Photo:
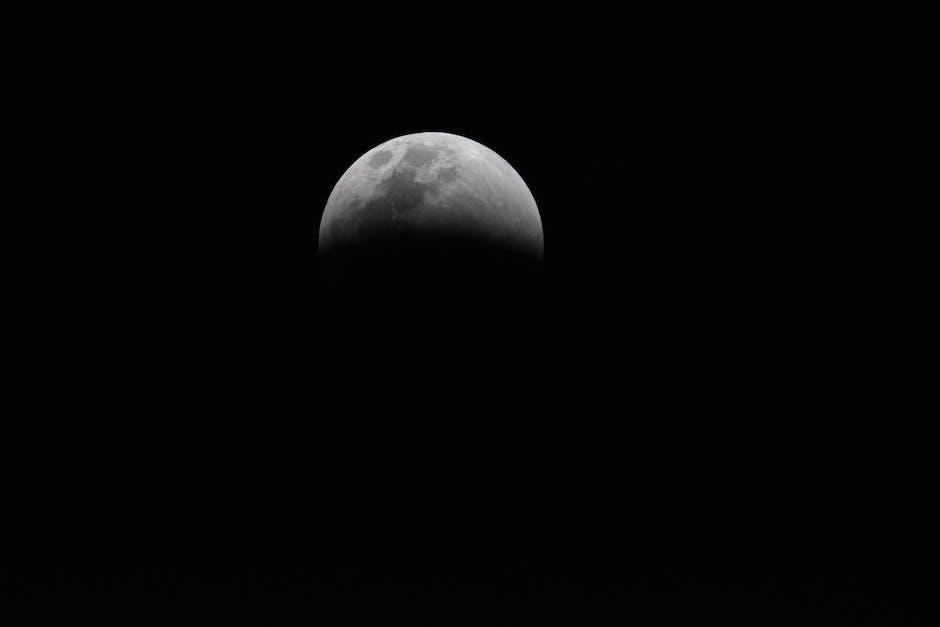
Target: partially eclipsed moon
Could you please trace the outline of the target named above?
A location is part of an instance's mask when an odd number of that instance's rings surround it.
[[[361,156],[342,176],[331,193],[321,220],[319,235],[319,253],[324,256],[338,250],[369,246],[373,242],[457,239],[507,249],[539,260],[543,252],[542,226],[535,200],[519,174],[500,156],[485,146],[464,137],[440,132],[425,132],[398,137],[382,144]]]

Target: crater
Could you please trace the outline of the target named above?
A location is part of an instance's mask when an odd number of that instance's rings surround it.
[[[388,205],[396,212],[404,212],[414,210],[420,205],[429,186],[415,179],[414,173],[408,172],[396,171],[387,179],[381,185],[382,196],[381,201]]]
[[[384,150],[375,154],[369,161],[369,165],[373,168],[378,168],[383,166],[389,162],[393,155],[392,151]]]
[[[416,145],[408,148],[402,160],[417,168],[425,165],[429,163],[438,155],[439,151],[425,146]]]
[[[377,186],[375,195],[362,205],[356,214],[361,234],[378,235],[401,229],[403,225],[398,221],[402,219],[408,220],[408,216],[420,211],[428,185],[415,180],[413,172],[394,170],[391,175]]]
[[[440,181],[447,183],[452,182],[456,179],[457,175],[457,167],[446,167],[440,169],[438,173],[438,177]]]

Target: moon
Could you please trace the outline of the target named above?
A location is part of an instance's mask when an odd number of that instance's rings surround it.
[[[347,169],[332,191],[321,219],[319,233],[319,254],[326,258],[341,251],[362,251],[390,245],[411,247],[419,243],[459,242],[460,246],[513,252],[534,261],[542,258],[544,248],[541,218],[534,198],[522,178],[508,162],[491,149],[465,137],[442,132],[423,132],[394,138],[365,153]]]

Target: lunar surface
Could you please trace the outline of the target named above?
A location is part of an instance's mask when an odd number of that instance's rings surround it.
[[[458,242],[492,249],[509,250],[535,260],[540,259],[543,252],[542,226],[535,200],[519,174],[500,156],[485,146],[464,137],[440,132],[427,132],[402,136],[383,143],[360,157],[342,176],[331,193],[321,220],[319,235],[319,255],[326,257],[334,253],[402,242]]]

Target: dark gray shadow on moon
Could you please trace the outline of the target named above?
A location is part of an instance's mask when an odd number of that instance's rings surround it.
[[[542,263],[526,251],[516,250],[502,245],[482,242],[473,237],[460,237],[444,234],[434,237],[406,233],[374,240],[367,246],[349,246],[336,249],[321,259],[321,275],[328,285],[352,287],[357,290],[384,292],[413,289],[436,291],[460,291],[465,289],[495,291],[513,288],[522,284],[531,284],[541,279]]]

